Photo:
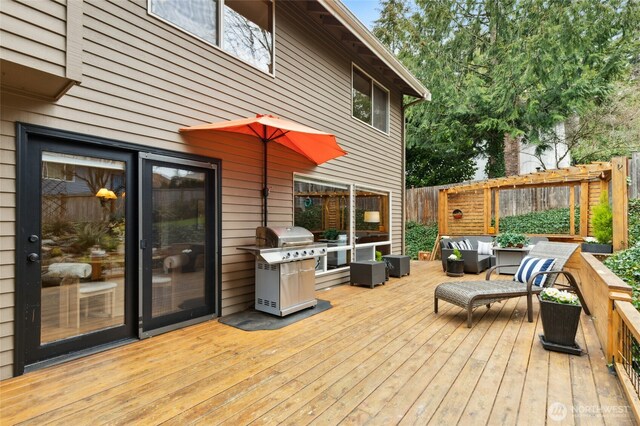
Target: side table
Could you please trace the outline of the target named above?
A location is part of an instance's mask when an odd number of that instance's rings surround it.
[[[402,255],[384,255],[383,258],[384,260],[388,261],[392,268],[389,272],[389,275],[395,277],[401,277],[405,275],[410,275],[410,257]]]
[[[493,249],[496,259],[496,266],[507,265],[519,265],[524,257],[529,253],[531,247],[525,247],[521,248],[513,247],[494,247]],[[503,274],[508,274],[515,275],[518,269],[518,266],[513,266],[511,267],[503,267],[497,270],[498,273]]]
[[[376,261],[360,261],[350,263],[350,281],[351,285],[355,284],[366,285],[373,289],[376,284],[385,284],[385,263]]]

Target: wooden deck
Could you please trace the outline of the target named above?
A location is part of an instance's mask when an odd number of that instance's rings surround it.
[[[277,331],[246,332],[212,321],[0,382],[1,424],[162,424],[291,424],[435,424],[439,425],[516,424],[635,424],[616,377],[609,373],[590,319],[583,315],[577,342],[590,353],[580,357],[544,351],[537,338],[542,329],[536,312],[534,323],[525,321],[525,299],[514,299],[475,311],[473,329],[467,329],[463,310],[442,301],[440,314],[433,314],[433,291],[436,284],[446,280],[439,262],[412,262],[412,275],[375,288],[341,286],[317,293],[318,298],[330,300],[334,308]],[[464,279],[479,279],[468,275]]]

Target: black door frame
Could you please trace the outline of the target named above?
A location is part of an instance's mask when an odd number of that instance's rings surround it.
[[[207,254],[220,252],[216,236],[215,225],[220,215],[216,208],[216,200],[220,198],[217,187],[219,169],[218,165],[211,162],[177,157],[145,152],[140,152],[139,157],[139,178],[140,192],[139,201],[139,225],[141,246],[139,263],[140,267],[139,288],[139,311],[142,315],[142,319],[139,323],[138,334],[140,338],[145,338],[219,316],[220,312],[219,303],[220,296],[213,291],[220,286],[216,280],[214,257]],[[205,223],[205,282],[216,282],[214,289],[209,288],[205,288],[206,306],[192,309],[184,309],[166,316],[152,318],[151,314],[152,306],[152,282],[151,261],[152,208],[152,168],[156,165],[201,171],[206,174],[205,201],[205,215],[207,219]]]
[[[215,228],[214,249],[212,255],[214,264],[213,291],[215,302],[215,316],[221,313],[221,270],[222,258],[221,247],[222,239],[221,160],[144,146],[101,137],[20,122],[16,122],[16,234],[15,283],[14,373],[15,377],[25,372],[53,363],[65,361],[83,355],[123,344],[117,341],[72,353],[64,354],[58,357],[28,364],[26,356],[27,342],[25,335],[29,318],[33,316],[33,310],[38,306],[27,306],[28,300],[26,289],[22,285],[27,275],[25,258],[31,251],[26,238],[29,231],[25,215],[33,206],[34,200],[26,181],[23,177],[29,153],[29,138],[45,138],[53,142],[80,145],[89,149],[93,148],[112,149],[127,151],[134,156],[132,172],[136,172],[135,155],[143,152],[214,164],[216,169],[214,210],[216,214],[212,223]],[[126,272],[131,281],[130,290],[135,293],[139,279],[137,271],[140,267],[138,254],[139,234],[139,218],[133,207],[129,209],[126,221],[132,214],[131,226],[126,248],[129,252],[132,261],[127,261]],[[127,179],[128,193],[139,199],[137,179],[139,178],[137,173],[128,173]],[[135,308],[133,314],[138,315],[129,322],[133,329],[132,338],[136,336],[136,329],[141,328],[142,314],[140,308],[136,314]],[[140,307],[137,292],[133,297],[135,307]]]

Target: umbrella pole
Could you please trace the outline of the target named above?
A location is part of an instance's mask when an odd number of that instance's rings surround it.
[[[268,194],[269,192],[267,184],[267,154],[268,140],[263,140],[264,148],[264,154],[263,177],[263,185],[264,183],[263,192],[263,226],[267,227],[268,203]]]

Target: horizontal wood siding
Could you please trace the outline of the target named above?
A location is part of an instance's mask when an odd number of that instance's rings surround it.
[[[64,77],[66,62],[65,56],[66,42],[66,7],[64,2],[50,1],[29,1],[3,0],[0,10],[0,38],[2,42],[0,46],[0,58]]]
[[[261,72],[218,49],[188,35],[147,14],[145,0],[132,2],[87,0],[83,4],[83,43],[82,84],[74,87],[54,105],[7,94],[2,95],[0,205],[0,309],[2,378],[10,377],[13,342],[13,314],[15,238],[15,122],[19,121],[119,140],[134,144],[202,155],[222,160],[222,280],[223,316],[241,310],[253,303],[254,287],[254,257],[237,251],[236,247],[253,243],[256,226],[260,226],[263,146],[252,137],[198,134],[180,135],[178,127],[249,116],[258,113],[270,113],[335,134],[348,155],[318,166],[278,144],[269,144],[269,225],[291,225],[293,218],[293,173],[298,172],[322,179],[338,180],[392,193],[392,245],[394,254],[401,251],[402,197],[401,95],[390,83],[352,55],[305,11],[303,2],[276,2],[276,77]],[[351,68],[352,60],[391,91],[390,135],[386,135],[351,117]],[[41,31],[51,31],[53,23],[48,9],[58,10],[61,4],[51,4],[36,9],[31,20]],[[317,288],[328,287],[348,281],[349,273],[345,271],[318,276]],[[26,2],[15,7],[38,5],[48,2]],[[57,43],[53,34],[49,42]]]

